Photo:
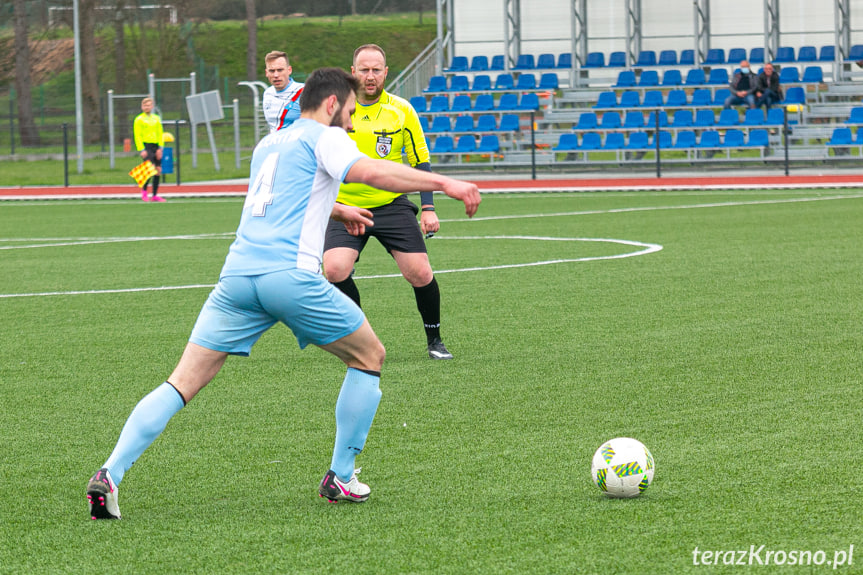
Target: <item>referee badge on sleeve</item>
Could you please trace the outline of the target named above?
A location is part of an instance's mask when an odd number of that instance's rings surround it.
[[[390,153],[392,149],[392,144],[393,138],[386,136],[378,136],[376,144],[376,150],[378,154],[381,158],[386,158]]]

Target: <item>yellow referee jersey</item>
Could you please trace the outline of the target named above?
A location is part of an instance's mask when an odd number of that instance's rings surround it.
[[[155,143],[162,147],[163,139],[163,129],[160,117],[154,113],[147,114],[142,112],[135,118],[133,126],[133,132],[137,151],[144,150],[144,143]]]
[[[416,111],[406,100],[383,91],[378,101],[368,106],[357,103],[355,112],[352,117],[353,130],[348,133],[364,154],[372,158],[403,162],[403,153],[412,167],[430,161],[429,150]],[[341,185],[337,201],[344,204],[365,208],[379,207],[390,203],[399,195],[363,184],[352,183]]]

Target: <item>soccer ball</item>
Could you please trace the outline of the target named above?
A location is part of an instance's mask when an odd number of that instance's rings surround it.
[[[639,496],[652,482],[655,470],[654,458],[648,449],[640,442],[634,439],[622,437],[609,440],[600,446],[593,456],[591,474],[596,485],[608,496],[614,498],[631,498]]]

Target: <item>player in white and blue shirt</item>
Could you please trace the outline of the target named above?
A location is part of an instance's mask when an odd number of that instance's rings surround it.
[[[354,468],[355,457],[362,451],[381,397],[379,385],[385,350],[358,306],[320,275],[320,267],[324,234],[329,217],[343,222],[350,233],[359,235],[372,223],[370,210],[335,203],[340,182],[359,182],[403,193],[439,190],[464,202],[468,216],[473,216],[481,200],[476,185],[391,162],[371,159],[360,152],[344,130],[350,128],[358,82],[337,67],[313,71],[304,89],[302,118],[289,128],[266,137],[254,150],[250,183],[235,241],[230,249],[217,284],[204,305],[180,361],[167,380],[139,402],[130,415],[108,460],[86,486],[92,519],[118,519],[117,487],[130,467],[165,428],[170,419],[217,375],[229,354],[248,355],[256,340],[276,322],[283,322],[294,332],[301,347],[312,343],[339,357],[348,367],[336,405],[336,437],[330,468],[319,485],[319,495],[333,501],[363,502],[371,495],[369,486],[358,481]]]
[[[284,52],[275,51],[268,53],[265,57],[267,79],[272,84],[263,92],[262,107],[265,118],[269,126],[270,133],[286,128],[299,118],[301,113],[300,100],[304,85],[291,79],[292,69]]]

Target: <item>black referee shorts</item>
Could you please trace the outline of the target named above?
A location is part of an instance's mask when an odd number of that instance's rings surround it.
[[[370,237],[375,237],[389,253],[396,251],[407,253],[428,253],[417,218],[419,207],[404,196],[398,196],[391,204],[369,209],[373,214],[374,226],[366,228],[366,234],[359,236],[353,236],[348,233],[343,223],[330,219],[326,233],[324,251],[334,248],[344,247],[353,249],[359,252],[363,250]]]
[[[146,152],[146,156],[145,160],[149,160],[152,164],[158,168],[161,164],[161,160],[157,158],[157,152],[160,147],[157,143],[144,143],[144,149]]]

